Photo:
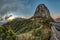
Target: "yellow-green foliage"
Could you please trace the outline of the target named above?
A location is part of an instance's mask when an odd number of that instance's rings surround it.
[[[0,40],[15,40],[16,35],[13,31],[9,25],[7,28],[2,26],[0,28]]]

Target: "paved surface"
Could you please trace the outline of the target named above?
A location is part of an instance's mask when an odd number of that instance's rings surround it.
[[[59,31],[54,27],[58,27],[53,25],[51,28],[52,30],[52,36],[50,40],[60,40],[60,31]]]

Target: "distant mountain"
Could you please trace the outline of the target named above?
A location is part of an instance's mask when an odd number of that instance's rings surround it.
[[[20,21],[27,20],[25,18],[17,17],[12,21],[16,20],[14,21]]]
[[[56,18],[55,20],[56,22],[60,22],[60,18]]]
[[[0,21],[0,26],[2,26],[2,25],[7,23],[9,21],[3,20]]]
[[[0,26],[4,24],[3,22],[0,22]]]
[[[9,23],[13,21],[21,21],[25,20],[25,18],[17,17],[11,21],[5,20],[1,20],[0,22],[0,26],[4,25],[5,24]]]
[[[4,19],[0,17],[0,21],[2,21]]]

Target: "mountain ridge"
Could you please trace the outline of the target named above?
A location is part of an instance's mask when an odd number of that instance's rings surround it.
[[[34,16],[28,19],[22,19],[22,21],[21,20],[18,20],[19,18],[18,19],[15,19],[3,25],[2,25],[4,28],[9,30],[10,27],[10,30],[12,30],[14,33],[16,33],[16,35],[17,36],[16,39],[18,39],[18,40],[49,40],[51,36],[51,26],[53,25],[50,22],[54,21],[52,19],[50,15],[50,13],[48,13],[48,9],[45,8],[45,5],[42,4],[38,5],[39,7],[37,7],[38,8],[38,10],[36,9],[37,11],[34,13]],[[41,11],[43,7],[43,12]],[[47,14],[46,11],[47,11]],[[43,15],[45,15],[43,16]],[[47,16],[49,16],[47,17]],[[34,19],[32,20],[32,19]],[[41,13],[40,13],[41,12]],[[40,15],[41,14],[41,15]],[[7,30],[6,30],[7,31]],[[18,36],[19,35],[19,36]]]

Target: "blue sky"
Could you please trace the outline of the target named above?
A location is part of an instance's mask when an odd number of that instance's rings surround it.
[[[26,17],[24,16],[28,17],[33,16],[36,8],[38,5],[42,3],[46,5],[50,12],[52,17],[58,17],[56,16],[60,17],[60,0],[0,0],[0,14],[2,14],[2,16],[5,15],[10,14],[14,14],[12,15],[17,16],[24,17],[22,16]]]

